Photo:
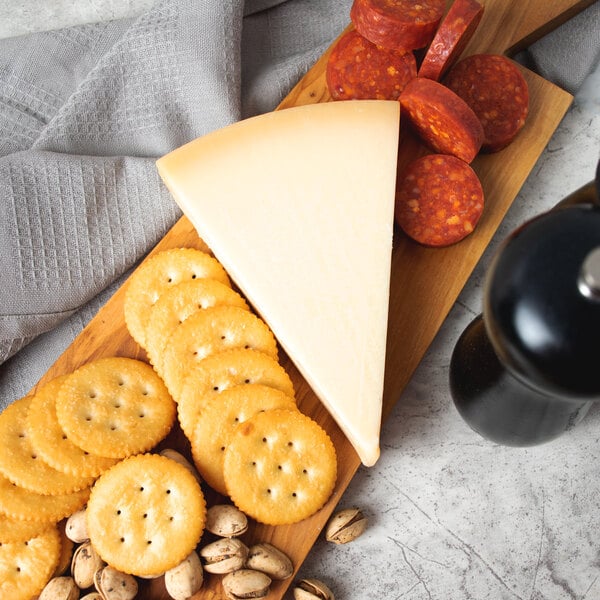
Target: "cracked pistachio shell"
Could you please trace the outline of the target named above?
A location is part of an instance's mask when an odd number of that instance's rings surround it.
[[[77,547],[73,555],[71,563],[71,573],[75,582],[80,589],[85,589],[94,585],[94,576],[97,571],[105,566],[104,562],[88,540]]]
[[[326,540],[338,544],[344,544],[352,541],[359,537],[366,530],[367,524],[367,519],[360,509],[356,508],[349,508],[340,511],[333,515],[326,526],[325,534]]]
[[[248,556],[248,547],[237,538],[222,538],[203,547],[200,551],[200,555],[204,562],[204,570],[210,573],[217,574],[225,574],[242,568],[244,565]]]
[[[104,600],[99,592],[91,592],[81,597],[80,600]]]
[[[215,535],[222,537],[233,537],[241,535],[247,531],[248,527],[248,520],[245,514],[236,507],[232,505],[224,504],[218,504],[210,507],[207,511],[205,529]]]
[[[176,600],[186,600],[199,591],[203,584],[203,570],[199,556],[195,551],[192,551],[180,564],[165,572],[164,580],[166,589],[170,597]]]
[[[132,600],[136,597],[138,590],[137,580],[131,575],[123,573],[110,566],[107,566],[96,572],[94,580],[94,584],[97,590],[102,596],[104,600]]]
[[[325,583],[317,579],[310,578],[299,580],[293,590],[293,596],[295,600],[335,600],[333,593]]]
[[[43,589],[39,596],[38,600],[77,600],[79,597],[80,591],[72,577],[66,576],[56,577],[50,580]]]
[[[255,570],[263,572],[270,576],[272,579],[281,580],[285,579],[291,576],[294,570],[292,562],[288,556],[280,550],[269,543],[264,542],[253,545],[249,548],[249,552],[245,567]]]
[[[223,578],[222,583],[226,597],[232,600],[240,600],[262,598],[266,596],[269,592],[271,580],[265,573],[248,569],[242,569],[230,573]]]
[[[67,538],[76,543],[82,543],[90,539],[87,530],[86,512],[84,508],[72,514],[67,520],[65,526],[65,534]]]

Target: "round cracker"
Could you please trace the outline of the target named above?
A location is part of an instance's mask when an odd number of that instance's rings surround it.
[[[232,306],[218,306],[193,314],[178,326],[170,337],[162,365],[162,376],[173,397],[178,401],[186,374],[197,364],[212,354],[236,348],[248,348],[260,351],[276,359],[278,355],[277,344],[272,332],[263,320],[247,310]]]
[[[56,527],[52,527],[40,535],[25,541],[0,544],[0,598],[14,600],[29,600],[42,590],[51,577],[58,563],[60,554],[60,536]]]
[[[206,515],[206,507],[200,486],[192,474],[182,465],[166,457],[154,454],[145,454],[128,458],[114,466],[100,477],[94,486],[86,511],[89,536],[92,544],[104,561],[118,570],[138,576],[149,576],[163,572],[177,565],[195,548],[203,532]]]
[[[210,486],[223,495],[227,494],[223,472],[224,453],[237,427],[257,413],[274,408],[285,408],[292,410],[296,407],[295,400],[280,390],[259,384],[248,384],[233,387],[223,391],[215,401],[208,403],[199,414],[191,441],[192,456],[199,473]]]
[[[237,507],[249,516],[260,522],[271,525],[291,524],[309,517],[322,507],[333,492],[337,470],[335,449],[329,436],[315,421],[298,411],[276,409],[258,413],[239,426],[226,449],[224,459],[224,476],[228,493]]]
[[[0,513],[0,544],[15,542],[23,542],[33,537],[40,535],[55,524],[50,523],[43,523],[29,520],[17,519]]]
[[[198,311],[221,305],[236,306],[248,310],[249,308],[242,296],[230,287],[216,280],[203,278],[182,282],[165,291],[150,309],[145,338],[147,354],[151,362],[160,375],[162,372],[161,365],[167,342],[170,336],[180,323],[184,321],[191,315]]]
[[[175,405],[163,382],[150,365],[138,360],[122,357],[110,357],[99,359],[85,364],[69,375],[61,387],[56,400],[56,411],[60,426],[72,442],[87,452],[101,456],[117,459],[149,450],[165,437],[171,428],[176,414]]]
[[[0,512],[16,519],[30,520],[45,523],[55,523],[83,508],[89,496],[90,491],[89,487],[79,491],[66,494],[54,495],[38,494],[14,484],[6,478],[0,475]]]
[[[208,278],[217,280],[225,284],[230,285],[229,279],[223,267],[216,259],[205,252],[191,248],[176,248],[160,252],[144,261],[132,274],[127,285],[124,302],[124,314],[126,325],[131,335],[141,346],[145,348],[145,335],[150,309],[164,292],[172,286],[184,281],[188,281],[199,278]]]
[[[115,463],[115,459],[102,457],[86,452],[74,444],[67,436],[59,424],[56,412],[56,398],[62,384],[68,379],[69,375],[62,375],[49,382],[37,391],[31,402],[27,415],[26,426],[33,448],[45,462],[55,469],[65,473],[82,477],[96,477]]]
[[[258,351],[250,349],[235,349],[212,355],[206,358],[187,374],[182,389],[177,407],[178,418],[181,427],[188,439],[192,438],[197,418],[203,407],[222,391],[237,385],[253,383],[261,384],[281,390],[289,396],[294,397],[293,383],[285,370],[273,357]]]
[[[51,467],[38,455],[33,447],[27,428],[27,413],[33,400],[33,396],[28,396],[14,402],[5,409],[0,416],[0,473],[17,485],[40,494],[66,494],[89,487],[94,482],[93,478],[66,474]]]

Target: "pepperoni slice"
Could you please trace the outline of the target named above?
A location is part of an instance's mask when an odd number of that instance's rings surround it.
[[[483,131],[481,123],[471,108],[455,93],[440,83],[424,78],[417,77],[407,84],[400,96],[401,107],[423,141],[436,152],[454,155],[469,164],[477,154],[483,141]]]
[[[446,4],[445,0],[354,0],[350,13],[350,17],[355,27],[361,34],[372,42],[383,47],[403,50],[407,51],[425,47],[429,44],[442,17]]]
[[[432,154],[420,158],[410,163],[399,180],[396,198],[396,210],[395,217],[398,224],[409,237],[422,245],[436,247],[448,246],[461,240],[470,234],[478,223],[484,207],[484,196],[481,184],[476,174],[468,164],[453,156],[441,154]]]
[[[355,30],[351,30],[343,35],[336,44],[329,57],[326,72],[326,78],[329,91],[334,100],[366,99],[397,100],[407,83],[416,76],[416,59],[412,52],[385,49],[372,43]]]
[[[445,85],[452,90],[468,104],[482,123],[484,134],[482,150],[488,152],[497,152],[512,142],[525,123],[528,114],[529,100],[528,85],[519,68],[509,59],[500,55],[481,54],[469,56],[457,63],[449,72],[444,81]]]
[[[438,81],[457,60],[472,37],[483,15],[484,7],[474,0],[455,0],[439,27],[426,53],[418,73],[420,77],[424,77]]]

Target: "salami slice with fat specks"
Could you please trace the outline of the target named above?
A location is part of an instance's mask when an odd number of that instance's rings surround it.
[[[372,42],[383,47],[408,51],[423,48],[429,44],[444,13],[446,4],[445,0],[354,0],[350,13],[352,22],[359,33]]]
[[[482,124],[484,132],[482,150],[488,152],[496,152],[510,144],[524,125],[528,114],[529,100],[528,85],[520,70],[513,61],[501,55],[481,54],[469,56],[457,63],[449,72],[443,83],[464,100],[478,117]]]
[[[329,91],[334,100],[367,99],[397,100],[401,92],[409,81],[416,77],[416,61],[414,53],[384,48],[371,43],[354,29],[344,34],[335,45],[329,57],[326,72],[326,78]]]
[[[458,59],[475,32],[483,15],[484,10],[483,6],[474,0],[455,0],[447,14],[442,21],[426,53],[418,73],[420,77],[424,77],[438,81]]]
[[[468,164],[453,156],[441,154],[432,154],[420,158],[410,163],[400,177],[397,190],[395,218],[398,224],[409,237],[422,245],[436,247],[448,246],[461,240],[472,232],[480,219],[484,205],[484,196],[481,184],[476,174]]]
[[[440,83],[424,78],[417,77],[407,84],[400,96],[401,107],[423,141],[436,152],[453,155],[468,163],[472,161],[480,149],[483,139],[483,131],[481,123],[471,108],[455,93]]]

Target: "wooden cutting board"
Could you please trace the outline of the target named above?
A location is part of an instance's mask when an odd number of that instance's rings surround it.
[[[571,95],[524,69],[530,92],[530,112],[527,123],[514,143],[499,153],[477,157],[472,165],[482,181],[486,199],[485,211],[475,232],[459,244],[443,249],[430,249],[417,245],[396,231],[392,263],[390,304],[384,403],[384,418],[388,415],[437,332],[491,238],[572,101]],[[297,569],[305,558],[360,464],[357,454],[286,356],[281,361],[294,381],[300,408],[324,426],[333,439],[339,457],[339,473],[335,491],[326,506],[313,517],[295,525],[282,527],[253,526],[243,539],[249,544],[256,540],[271,542],[289,554]],[[464,55],[485,52],[509,54],[529,44],[590,4],[594,0],[534,0],[525,3],[518,0],[480,0],[485,6],[484,18]],[[42,378],[43,383],[60,374],[67,373],[91,359],[113,355],[145,359],[145,354],[130,337],[123,322],[123,287],[109,301]],[[326,53],[302,79],[281,104],[281,108],[330,100],[325,81]],[[151,253],[179,246],[200,247],[201,243],[187,218],[182,217]],[[225,600],[218,576],[207,576],[203,589],[193,597],[198,600]],[[403,129],[399,157],[399,167],[425,150]],[[141,582],[139,598],[168,600],[163,581],[159,579]],[[174,447],[189,455],[189,446],[177,428],[162,445]],[[268,599],[281,599],[293,579],[274,583]],[[208,503],[222,500],[210,490],[206,490]]]

